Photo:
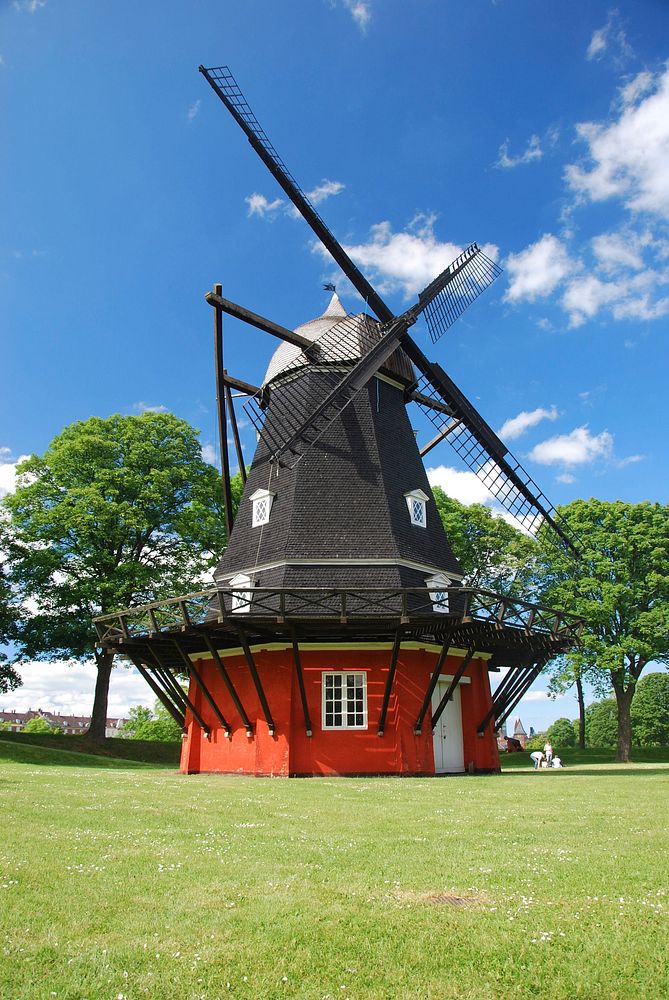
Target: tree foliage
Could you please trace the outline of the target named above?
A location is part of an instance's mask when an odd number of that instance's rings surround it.
[[[120,730],[118,735],[122,738],[166,742],[178,742],[181,738],[181,729],[160,702],[156,702],[153,710],[144,706],[135,706],[130,711],[128,720]]]
[[[19,686],[22,681],[5,653],[3,653],[1,647],[10,643],[15,636],[18,619],[18,614],[13,594],[6,573],[5,565],[2,559],[2,531],[0,531],[0,694],[9,692]]]
[[[656,746],[669,746],[669,673],[649,673],[638,682],[631,710],[633,741],[635,745],[643,747]]]
[[[631,745],[631,724],[630,709],[635,688],[644,667],[650,662],[669,662],[669,507],[651,503],[631,504],[590,500],[576,500],[560,510],[579,540],[581,555],[577,562],[561,551],[545,548],[539,579],[544,603],[583,615],[587,625],[581,648],[566,655],[574,673],[586,671],[592,676],[603,673],[616,698],[618,721],[617,747],[619,760],[629,760]]]
[[[10,581],[22,599],[37,608],[19,623],[15,640],[23,658],[49,659],[57,656],[78,659],[95,656],[98,673],[90,736],[103,739],[112,653],[98,646],[92,618],[130,605],[175,595],[202,585],[204,572],[216,562],[226,543],[220,479],[214,468],[203,461],[197,434],[186,422],[169,413],[146,413],[140,416],[95,417],[71,425],[53,440],[43,456],[33,455],[18,467],[16,492],[2,501],[11,521],[8,555]]]
[[[585,716],[586,732],[586,742],[588,747],[615,747],[617,742],[618,722],[618,712],[615,698],[610,697],[593,703],[586,708]]]
[[[564,717],[558,719],[549,726],[546,732],[546,738],[555,748],[560,747],[574,747],[576,743],[576,737],[573,724],[569,719]]]
[[[469,586],[507,593],[522,593],[527,586],[530,572],[537,549],[536,542],[501,518],[493,515],[489,508],[479,504],[465,505],[446,495],[440,487],[434,487],[432,491],[445,531],[455,555],[462,567],[465,581]]]
[[[25,725],[22,731],[26,733],[41,734],[58,734],[62,733],[61,727],[50,725],[42,716],[33,716]]]

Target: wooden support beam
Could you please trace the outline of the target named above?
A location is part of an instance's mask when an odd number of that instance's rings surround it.
[[[475,649],[470,647],[462,661],[449,686],[432,716],[432,728],[433,730],[451,698],[466,669],[474,656]]]
[[[217,306],[214,310],[214,351],[217,407],[224,507],[228,537],[232,532],[234,520],[231,490],[227,432],[226,405],[224,379],[222,309]],[[220,296],[222,286],[217,284],[214,288],[216,293]]]
[[[148,668],[141,660],[139,654],[124,650],[125,654],[130,658],[143,678],[152,690],[158,699],[181,729],[185,729],[185,718],[172,701],[168,694],[151,675]]]
[[[232,699],[236,709],[241,718],[248,736],[253,736],[253,726],[243,706],[226,668],[216,648],[214,643],[208,633],[204,633],[204,638],[210,653],[215,664]]]
[[[233,377],[225,369],[224,376],[225,384],[245,395],[254,396],[262,392],[262,388],[251,384]]]
[[[447,636],[444,641],[433,673],[430,680],[427,691],[414,727],[414,735],[420,735],[423,723],[427,710],[431,703],[432,696],[437,685],[447,655],[450,647],[450,636]]]
[[[225,394],[237,457],[239,470],[244,485],[247,480],[247,475],[236,416],[232,397],[229,385],[226,378],[224,388]],[[224,378],[226,373],[224,371]]]
[[[231,727],[225,718],[194,664],[191,660],[179,639],[173,637],[172,642],[179,653],[186,666],[211,708],[224,730],[227,737],[232,735]]]
[[[477,733],[481,735],[490,721],[500,713],[518,688],[522,685],[529,669],[525,667],[511,668],[496,690],[492,697],[492,703],[491,707],[477,728]]]
[[[207,739],[210,737],[210,729],[206,724],[194,704],[185,695],[184,697],[190,711],[200,728],[204,733]],[[168,667],[162,659],[154,645],[151,645],[148,649],[154,659],[162,671],[171,677],[171,674]]]
[[[237,632],[244,655],[252,677],[269,731],[270,736],[274,737],[276,728],[266,698],[254,660],[252,653],[245,635],[242,629],[238,627]]]
[[[305,687],[298,642],[296,630],[292,628],[292,635],[293,654],[299,689],[304,719],[306,735],[312,737],[312,728],[306,695]]]
[[[205,296],[206,301],[217,311],[222,311],[250,325],[282,340],[306,350],[313,349],[312,341],[268,319],[222,297],[222,286],[215,284],[213,293],[209,292]]]
[[[385,725],[388,707],[397,664],[401,644],[402,632],[398,629],[395,634],[388,674],[385,687],[381,711],[377,730],[377,734],[380,738],[384,735]]]
[[[447,425],[433,438],[419,451],[422,458],[427,454],[443,440],[463,422],[455,418],[451,423]]]
[[[535,667],[532,670],[526,681],[510,702],[503,714],[496,720],[495,725],[496,729],[500,728],[517,705],[523,698],[539,675],[550,658],[550,656],[546,656],[539,660]]]

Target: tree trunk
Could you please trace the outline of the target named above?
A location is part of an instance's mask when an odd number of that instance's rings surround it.
[[[585,750],[585,710],[583,684],[580,674],[577,674],[576,679],[576,686],[579,709],[579,728],[578,745],[581,750]]]
[[[87,735],[93,741],[97,743],[103,742],[105,738],[109,686],[114,655],[114,651],[105,649],[95,654],[97,669],[97,674],[91,722]]]
[[[617,703],[618,727],[616,761],[621,762],[629,762],[631,758],[632,733],[631,726],[631,704],[635,688],[633,684],[628,684],[626,688],[622,680],[612,673],[612,681]]]

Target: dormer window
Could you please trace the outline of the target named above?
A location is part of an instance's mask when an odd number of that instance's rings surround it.
[[[274,494],[266,490],[258,489],[250,498],[252,505],[252,527],[261,526],[268,523],[274,498]]]
[[[419,527],[426,528],[426,504],[429,498],[420,488],[409,492],[404,495],[407,503],[411,524]]]
[[[231,611],[234,613],[248,613],[251,609],[251,604],[252,594],[250,577],[245,574],[239,574],[230,580],[230,587],[233,588],[231,598]]]
[[[449,598],[448,589],[453,582],[443,574],[439,574],[426,580],[430,595],[430,599],[433,605],[433,611],[439,613],[449,613]]]

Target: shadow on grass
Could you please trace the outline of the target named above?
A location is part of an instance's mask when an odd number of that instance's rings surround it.
[[[584,765],[566,766],[560,770],[540,771],[535,772],[534,768],[515,768],[502,771],[502,777],[506,778],[515,777],[525,777],[536,772],[538,781],[542,774],[546,780],[559,780],[558,775],[588,777],[610,776],[619,777],[642,775],[646,776],[661,775],[669,778],[669,766],[646,764],[621,764],[608,766],[594,765]]]

